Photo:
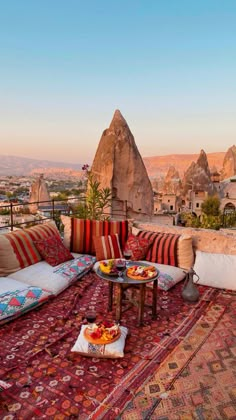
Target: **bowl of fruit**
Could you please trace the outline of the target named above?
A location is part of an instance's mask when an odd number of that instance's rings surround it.
[[[115,341],[120,337],[121,333],[120,329],[118,324],[108,321],[103,321],[95,324],[94,323],[92,328],[86,328],[84,331],[84,335],[87,341],[93,344],[109,344]]]
[[[118,276],[119,268],[118,270],[119,264],[122,260],[122,262],[125,260],[119,259],[109,259],[107,260],[101,261],[99,264],[99,268],[102,273],[111,276]],[[118,267],[117,266],[118,264]]]

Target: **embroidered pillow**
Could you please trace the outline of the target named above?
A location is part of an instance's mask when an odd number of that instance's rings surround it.
[[[4,293],[0,295],[0,325],[13,319],[14,319],[23,313],[41,304],[49,299],[53,295],[50,291],[33,286],[29,286],[22,290],[17,290],[9,292]]]
[[[129,230],[129,225],[127,220],[117,221],[111,221],[105,220],[105,221],[82,219],[61,215],[61,220],[64,226],[64,237],[63,242],[66,247],[72,252],[95,255],[96,254],[93,239],[94,236],[103,236],[118,234],[121,248],[123,248],[127,239],[128,234]]]
[[[146,238],[139,238],[139,237],[132,234],[129,234],[127,241],[124,248],[124,251],[131,251],[131,260],[136,261],[140,260],[144,260],[146,257],[148,250],[152,243],[152,240],[150,240]]]
[[[105,259],[121,258],[123,257],[120,245],[118,233],[114,235],[110,235],[97,237],[95,236],[93,239],[96,255],[97,262]]]
[[[99,358],[120,358],[124,357],[124,352],[125,342],[128,331],[127,327],[120,326],[121,336],[115,342],[108,344],[92,344],[87,341],[84,335],[84,331],[87,327],[87,325],[82,325],[81,330],[76,342],[72,348],[71,351],[87,356]]]
[[[34,242],[35,245],[42,258],[49,264],[52,266],[56,266],[69,260],[71,260],[74,258],[73,256],[68,249],[64,246],[62,241],[59,237],[55,236],[53,236],[48,238],[39,240]]]

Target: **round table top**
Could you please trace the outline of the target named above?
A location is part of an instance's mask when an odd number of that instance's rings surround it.
[[[139,285],[149,283],[156,280],[157,279],[159,274],[159,270],[157,269],[156,268],[157,274],[155,277],[139,280],[132,279],[128,277],[127,277],[126,273],[127,269],[128,268],[135,265],[142,266],[150,266],[150,263],[146,263],[138,261],[127,261],[126,265],[127,267],[122,276],[122,280],[123,281],[119,280],[118,274],[117,276],[106,274],[101,271],[99,267],[95,270],[97,275],[101,278],[105,280],[107,280],[114,283],[127,284],[134,284]]]

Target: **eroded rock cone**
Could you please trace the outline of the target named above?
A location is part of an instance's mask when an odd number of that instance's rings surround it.
[[[202,149],[199,156],[199,157],[196,163],[192,162],[185,174],[183,180],[183,195],[186,195],[189,190],[196,191],[205,191],[209,193],[209,194],[213,194],[215,190],[213,183],[211,179],[211,175],[209,167],[206,153]]]
[[[223,180],[231,177],[235,175],[236,175],[236,146],[234,145],[231,147],[230,147],[226,153],[224,158],[222,171],[221,178]]]
[[[100,183],[103,188],[108,187],[112,190],[113,198],[111,213],[124,207],[126,201],[127,203],[128,213],[128,217],[147,216],[153,215],[153,193],[151,184],[141,156],[136,145],[134,138],[125,120],[119,110],[116,110],[110,125],[103,133],[99,143],[91,169],[94,176]]]

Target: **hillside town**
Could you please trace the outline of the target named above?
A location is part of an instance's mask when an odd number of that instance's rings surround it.
[[[192,162],[181,177],[178,170],[172,165],[164,177],[155,178],[150,176],[139,153],[133,136],[122,114],[117,109],[108,130],[102,136],[92,165],[91,170],[101,187],[109,188],[112,192],[112,199],[110,212],[113,217],[116,212],[125,214],[130,218],[135,217],[140,219],[160,217],[166,215],[165,223],[184,224],[182,214],[190,214],[200,220],[202,213],[202,205],[210,197],[218,197],[220,214],[235,214],[236,204],[236,148],[233,144],[225,154],[221,168],[210,168],[206,152],[201,150],[196,162]],[[0,176],[0,227],[9,226],[12,212],[15,223],[24,223],[48,216],[52,210],[52,201],[57,201],[57,210],[61,211],[65,210],[65,202],[69,204],[78,203],[83,200],[86,190],[86,184],[83,171],[57,170],[47,170],[46,175],[40,172],[39,168],[30,176]],[[115,134],[115,141],[112,147],[107,147],[107,139]],[[118,164],[113,162],[113,148],[119,155]],[[128,170],[126,163],[126,156],[129,156],[129,165]],[[117,145],[122,145],[121,149],[117,150]]]

